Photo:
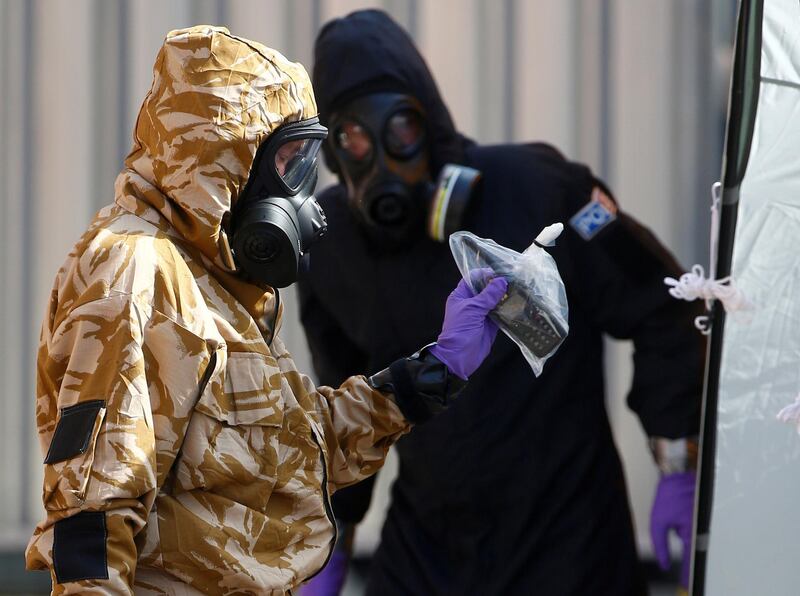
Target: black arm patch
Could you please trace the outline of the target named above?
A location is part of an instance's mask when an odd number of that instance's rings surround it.
[[[101,408],[105,407],[105,402],[101,400],[93,400],[77,404],[63,409],[44,462],[46,465],[66,460],[83,453],[87,450],[92,434],[97,414]]]
[[[107,533],[105,519],[105,512],[84,511],[54,523],[53,554],[53,565],[58,583],[95,579],[108,579],[107,553],[106,546]]]

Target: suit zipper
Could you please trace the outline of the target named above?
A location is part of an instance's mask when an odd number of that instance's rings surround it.
[[[210,353],[209,362],[204,372],[199,385],[199,389],[198,396],[201,396],[203,392],[204,392],[211,377],[215,371],[217,362],[217,355],[216,350]]]
[[[307,581],[319,574],[325,568],[332,556],[338,537],[338,528],[333,513],[327,486],[328,479],[326,457],[319,438],[318,437],[311,421],[309,421],[312,436],[320,451],[320,457],[322,464],[323,477],[322,482],[323,499],[325,507],[326,514],[333,527],[333,536],[330,542],[330,547],[323,565],[313,574],[303,581]]]
[[[318,438],[312,422],[309,419],[309,425],[313,439],[319,450],[322,464],[322,472],[323,476],[322,480],[323,502],[325,507],[326,515],[333,528],[333,536],[329,544],[329,550],[323,565],[313,574],[303,581],[307,581],[316,576],[322,571],[331,559],[338,537],[338,528],[333,513],[327,486],[328,475],[326,458],[319,438]],[[269,345],[271,346],[272,342],[277,334],[277,324],[279,313],[281,299],[279,289],[274,288],[276,298],[275,309],[275,313],[273,318],[271,339]]]

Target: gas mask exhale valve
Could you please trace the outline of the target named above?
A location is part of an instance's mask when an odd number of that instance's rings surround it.
[[[233,257],[237,267],[254,280],[279,288],[291,285],[297,278],[300,260],[315,241],[326,232],[327,224],[324,213],[313,195],[317,180],[317,159],[320,147],[327,134],[327,130],[314,118],[283,125],[268,137],[257,151],[248,181],[232,212],[231,223]]]
[[[374,243],[389,248],[405,246],[426,231],[431,238],[444,242],[450,234],[460,229],[467,207],[480,179],[479,171],[463,166],[448,163],[441,171],[436,182],[432,180],[424,114],[420,103],[412,96],[396,93],[378,93],[354,99],[332,115],[331,122],[335,132],[330,148],[348,192],[348,205],[362,228]]]

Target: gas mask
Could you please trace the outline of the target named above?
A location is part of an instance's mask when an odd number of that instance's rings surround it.
[[[314,118],[285,124],[269,135],[257,150],[248,180],[231,213],[230,227],[233,256],[236,266],[251,278],[274,287],[283,288],[296,281],[301,258],[315,241],[325,233],[327,224],[324,213],[312,194],[317,183],[317,158],[322,143],[327,136],[327,129]]]
[[[465,211],[480,179],[480,173],[472,168],[451,164],[444,165],[435,184],[429,168],[430,157],[423,108],[413,96],[396,93],[379,93],[356,98],[331,115],[331,126],[335,133],[329,146],[347,189],[349,206],[369,238],[378,245],[388,248],[397,248],[412,242],[426,230],[431,238],[443,242],[454,232],[460,229]]]

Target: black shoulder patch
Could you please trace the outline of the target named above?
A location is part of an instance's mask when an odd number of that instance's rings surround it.
[[[54,523],[53,554],[53,564],[56,577],[58,583],[95,579],[108,579],[105,512],[84,511]]]
[[[93,400],[77,404],[63,409],[44,462],[46,465],[66,460],[83,453],[87,450],[92,434],[97,414],[105,405],[104,400]]]

